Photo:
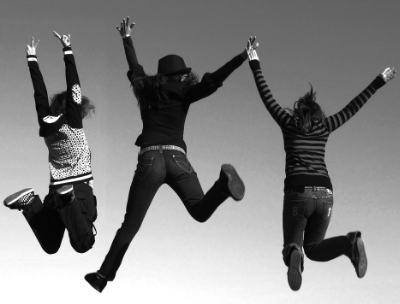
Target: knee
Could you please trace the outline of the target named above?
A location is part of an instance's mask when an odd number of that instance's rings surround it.
[[[42,247],[42,248],[47,254],[51,255],[57,253],[59,249],[59,247]]]
[[[205,216],[202,214],[201,214],[194,212],[189,212],[189,213],[192,217],[195,220],[200,223],[203,223],[207,221],[210,217],[211,216]]]
[[[317,244],[306,244],[308,245],[304,245],[304,252],[308,259],[309,258],[310,260],[314,260],[314,257],[313,250],[316,245]]]
[[[95,242],[95,240],[94,236],[89,236],[80,242],[71,242],[71,244],[74,250],[79,253],[84,253],[90,250],[93,246]]]
[[[199,217],[193,217],[197,222],[201,223],[205,223],[208,219],[209,218]]]

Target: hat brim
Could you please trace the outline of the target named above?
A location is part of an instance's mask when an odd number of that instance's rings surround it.
[[[187,74],[191,72],[192,68],[187,68],[179,70],[176,71],[163,73],[159,73],[159,74],[167,76],[171,76],[181,74]]]

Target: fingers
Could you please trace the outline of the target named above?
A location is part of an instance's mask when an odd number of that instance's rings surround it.
[[[62,39],[61,35],[60,35],[55,31],[53,31],[55,37],[56,37],[61,40]]]
[[[260,43],[256,42],[256,36],[250,36],[247,42],[247,45],[246,50],[247,48],[250,52],[250,50],[254,50],[258,48],[259,44]]]
[[[134,22],[128,27],[131,29],[134,27],[135,23]]]
[[[397,72],[394,68],[394,67],[391,68],[389,67],[385,69],[381,74],[381,76],[385,82],[387,82],[389,81],[395,77]]]

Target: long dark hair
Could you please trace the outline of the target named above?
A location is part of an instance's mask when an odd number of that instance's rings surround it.
[[[199,82],[199,78],[193,71],[187,74],[165,75],[157,74],[153,76],[144,75],[146,76],[134,77],[131,85],[138,102],[138,107],[141,109],[151,109],[157,111],[162,108],[164,104],[168,104],[169,98],[168,91],[165,90],[165,85],[169,83],[182,83],[184,87],[191,86]]]
[[[298,129],[302,132],[306,132],[306,133],[311,131],[314,125],[324,122],[325,115],[318,103],[316,103],[316,93],[310,83],[310,91],[303,96],[298,99],[294,104],[293,109],[293,114],[296,118],[297,124]]]
[[[51,111],[53,116],[57,116],[61,114],[65,114],[66,113],[66,109],[67,91],[63,91],[63,92],[58,93],[51,96],[50,101],[50,105]],[[82,96],[82,102],[81,100],[82,110],[82,119],[86,117],[90,117],[90,111],[95,112],[95,107],[91,101],[86,96]]]

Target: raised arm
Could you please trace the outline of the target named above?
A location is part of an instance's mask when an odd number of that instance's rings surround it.
[[[325,122],[330,132],[332,132],[341,126],[345,123],[358,112],[361,108],[367,101],[377,90],[383,86],[389,81],[395,77],[396,71],[392,68],[387,68],[380,74],[376,77],[372,83],[357,96],[346,105],[342,110],[335,114],[326,118],[325,117]]]
[[[67,88],[67,94],[65,112],[66,110],[66,118],[69,125],[74,128],[83,128],[82,119],[82,96],[80,82],[78,74],[76,67],[74,56],[72,51],[70,39],[70,35],[60,35],[54,31],[54,36],[59,39],[63,47],[64,58]]]
[[[34,37],[32,37],[30,46],[29,44],[26,49],[28,64],[34,90],[34,96],[37,114],[38,115],[39,125],[41,125],[45,122],[42,120],[50,114],[50,110],[48,100],[48,96],[46,88],[43,77],[40,70],[37,58],[36,51],[39,42],[38,40],[35,44]]]
[[[212,73],[205,73],[202,78],[201,82],[193,86],[186,88],[184,92],[185,100],[190,102],[194,102],[206,97],[212,94],[220,87],[230,74],[238,68],[247,58],[247,53],[246,49],[242,52],[236,56],[216,71]],[[258,47],[254,45],[254,48]]]
[[[39,40],[35,43],[33,36],[30,45],[27,45],[27,49],[26,49],[28,64],[34,90],[34,95],[35,105],[38,117],[38,120],[40,128],[39,135],[42,136],[47,136],[58,130],[62,124],[64,120],[61,115],[56,117],[52,116],[48,101],[48,95],[44,81],[43,77],[39,68],[36,52]]]
[[[259,94],[265,106],[273,118],[279,125],[281,127],[285,126],[291,118],[291,115],[286,112],[277,102],[274,98],[266,82],[262,72],[258,55],[254,47],[252,47],[253,44],[248,45],[248,47],[246,48],[249,59],[249,64],[253,74]],[[250,37],[249,41],[254,41],[256,37]]]
[[[132,84],[136,77],[141,77],[145,76],[143,68],[138,62],[135,50],[131,36],[132,29],[136,23],[129,24],[129,15],[127,18],[123,18],[119,27],[117,25],[116,27],[122,38],[126,57],[128,63],[129,69],[128,74],[128,78]]]

